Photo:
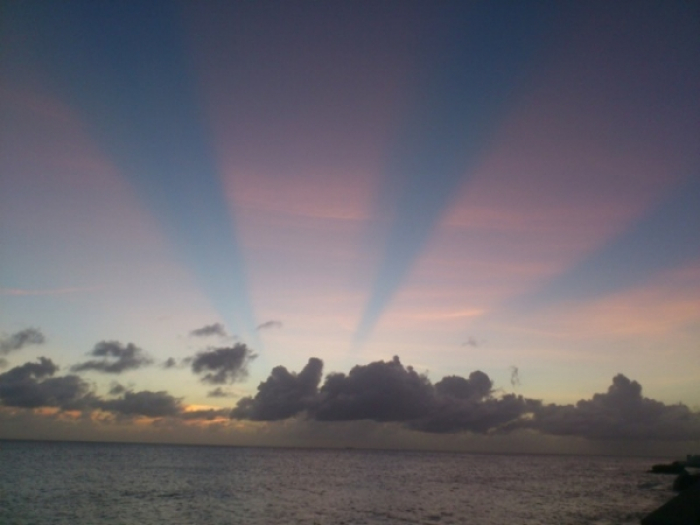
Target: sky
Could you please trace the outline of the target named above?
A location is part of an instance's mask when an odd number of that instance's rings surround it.
[[[112,440],[244,445],[410,448],[488,452],[651,453],[685,455],[700,447],[700,6],[687,1],[646,2],[500,1],[89,2],[24,0],[0,4],[0,438]]]

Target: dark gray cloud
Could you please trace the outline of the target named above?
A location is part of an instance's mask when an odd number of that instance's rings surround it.
[[[489,395],[483,398],[474,397],[468,398],[462,398],[450,396],[438,396],[427,414],[421,418],[408,422],[408,427],[421,431],[435,433],[450,433],[467,431],[477,433],[486,433],[500,430],[506,425],[528,413],[536,406],[537,402],[518,396],[508,394],[498,398]]]
[[[493,383],[487,375],[480,371],[474,371],[470,375],[468,380],[460,376],[449,376],[445,377],[435,385],[435,390],[438,395],[445,397],[452,397],[458,399],[469,399],[480,400],[492,393]]]
[[[215,324],[206,325],[200,328],[191,331],[189,336],[198,337],[207,337],[214,336],[227,337],[228,334],[224,326],[220,323],[213,323]]]
[[[50,359],[42,357],[36,362],[29,362],[14,368],[0,375],[0,402],[2,406],[24,408],[54,407],[63,410],[88,410],[97,409],[126,417],[143,416],[154,418],[170,417],[180,419],[213,419],[217,417],[227,417],[230,413],[230,409],[186,411],[181,400],[164,391],[141,391],[135,392],[117,383],[112,384],[109,394],[120,397],[105,399],[95,394],[90,385],[77,375],[53,377],[60,368]]]
[[[236,396],[232,393],[224,390],[220,387],[216,387],[216,388],[212,390],[207,393],[207,397],[214,398],[227,398],[234,397]]]
[[[202,382],[212,384],[220,384],[233,383],[247,377],[247,367],[249,362],[257,357],[245,344],[238,343],[231,347],[215,348],[197,353],[191,360],[191,367],[194,373],[199,374],[203,374],[200,379]]]
[[[315,402],[322,373],[323,364],[321,360],[316,358],[311,358],[299,374],[291,373],[283,366],[278,366],[273,369],[269,378],[258,386],[258,392],[255,397],[248,397],[241,399],[231,414],[232,418],[240,419],[263,420],[277,420],[289,418],[303,411]]]
[[[322,361],[313,357],[299,375],[288,372],[285,367],[276,367],[268,379],[259,385],[257,396],[242,398],[230,416],[239,419],[268,420],[284,419],[303,413],[310,419],[318,421],[346,421],[369,420],[380,422],[399,422],[412,429],[436,433],[468,431],[485,433],[519,417],[530,408],[529,402],[521,397],[505,396],[499,399],[495,398],[492,381],[485,373],[478,371],[471,373],[468,379],[457,376],[446,377],[433,386],[426,376],[402,364],[397,356],[389,362],[380,361],[353,367],[348,374],[336,373],[328,375],[322,387],[318,388],[321,379]]]
[[[355,420],[368,419],[381,422],[390,421],[406,421],[422,417],[427,414],[432,405],[433,395],[433,388],[426,376],[418,374],[412,367],[404,367],[397,356],[389,362],[380,361],[353,367],[347,375],[340,373],[330,374],[320,390],[317,403],[312,408],[314,418],[323,421]]]
[[[178,364],[175,358],[171,357],[162,363],[162,368],[167,369],[174,368],[178,366]]]
[[[53,375],[59,368],[51,359],[44,357],[40,357],[37,363],[29,362],[16,367],[1,375],[0,377],[8,381],[16,382],[31,379],[41,379]]]
[[[473,372],[468,379],[457,376],[446,377],[433,386],[426,376],[402,364],[397,356],[389,362],[380,361],[353,367],[348,374],[334,373],[328,375],[322,387],[318,388],[322,371],[322,361],[313,357],[299,375],[288,372],[285,367],[276,367],[267,380],[259,385],[257,396],[242,398],[230,416],[239,419],[272,420],[289,418],[304,412],[308,418],[319,421],[344,421],[371,420],[379,422],[401,422],[412,428],[429,432],[454,432],[462,430],[485,432],[521,415],[527,404],[520,398],[506,397],[502,399],[493,398],[492,382],[487,375],[479,371]]]
[[[642,387],[638,382],[632,381],[623,375],[617,374],[607,392],[594,394],[590,400],[580,400],[574,405],[542,405],[534,411],[533,419],[522,422],[520,425],[534,428],[548,434],[561,435],[573,435],[591,439],[658,440],[693,440],[700,439],[700,414],[693,412],[683,404],[669,405],[642,396]]]
[[[11,352],[18,350],[26,346],[35,345],[39,345],[45,343],[45,338],[43,334],[39,329],[33,328],[27,328],[11,335],[0,339],[0,355],[6,355]]]
[[[115,413],[130,416],[143,416],[155,418],[169,416],[178,416],[183,414],[183,407],[180,399],[175,397],[164,391],[141,391],[137,392],[129,391],[125,391],[122,396],[116,399],[102,400],[104,399],[97,400],[94,404],[96,408]]]
[[[523,398],[509,395],[498,398],[493,397],[493,383],[487,375],[480,371],[472,372],[468,379],[458,376],[447,376],[433,386],[425,376],[419,374],[410,366],[404,367],[397,356],[390,362],[377,362],[354,367],[347,376],[339,374],[329,376],[320,391],[318,404],[309,408],[313,418],[320,420],[343,420],[366,419],[382,422],[401,422],[410,428],[424,432],[441,433],[468,431],[478,433],[485,433],[496,430],[505,424],[521,416],[530,409],[530,403]]]
[[[259,385],[256,396],[241,399],[231,413],[232,419],[277,420],[302,415],[311,421],[353,421],[366,420],[401,423],[407,428],[430,433],[472,432],[477,433],[503,433],[522,428],[534,429],[549,435],[567,435],[599,440],[625,439],[690,440],[700,438],[700,415],[682,404],[670,405],[642,397],[640,384],[621,375],[615,376],[607,393],[594,395],[591,400],[581,400],[575,406],[545,405],[540,401],[513,394],[502,395],[502,389],[495,389],[490,378],[481,371],[472,372],[469,377],[449,376],[434,384],[395,357],[391,360],[355,366],[348,374],[336,373],[329,374],[319,389],[323,363],[313,357],[299,375],[292,373],[282,366],[274,368],[269,378]],[[510,377],[513,382],[519,380],[515,366]]]
[[[117,374],[152,364],[153,360],[145,354],[143,350],[132,343],[124,345],[116,341],[101,341],[103,342],[97,343],[89,355],[95,357],[101,357],[102,359],[91,360],[71,366],[72,371],[79,372],[92,370],[107,373]]]
[[[275,320],[271,320],[266,322],[262,323],[257,326],[256,330],[260,331],[262,330],[277,329],[282,328],[283,324],[281,321]]]
[[[6,406],[27,408],[50,407],[58,407],[64,409],[84,408],[92,399],[89,385],[78,376],[72,375],[60,377],[52,377],[60,368],[50,359],[41,356],[36,363],[29,362],[11,369],[0,375],[0,401]]]

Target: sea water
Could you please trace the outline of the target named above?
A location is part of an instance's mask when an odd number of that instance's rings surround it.
[[[671,477],[646,473],[652,464],[669,458],[511,455],[493,455],[392,451],[281,449],[163,445],[0,441],[0,525],[199,524],[457,524],[502,525],[506,524],[607,525],[638,524],[641,517],[670,498]]]

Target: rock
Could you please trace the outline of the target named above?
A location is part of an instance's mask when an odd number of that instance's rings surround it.
[[[673,491],[683,491],[696,485],[700,480],[700,474],[691,474],[684,470],[674,481],[673,486]]]
[[[641,525],[700,525],[700,485],[696,484],[682,492],[677,496],[645,517],[641,521]]]
[[[683,462],[675,461],[670,464],[659,464],[653,465],[650,472],[654,473],[673,474],[680,474],[685,471],[685,465]]]

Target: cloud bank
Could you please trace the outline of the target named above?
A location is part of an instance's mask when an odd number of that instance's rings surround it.
[[[591,400],[581,400],[575,405],[545,405],[540,401],[513,394],[498,395],[489,376],[481,371],[472,372],[468,377],[448,376],[435,383],[394,357],[391,361],[380,361],[353,367],[348,374],[330,373],[321,386],[323,362],[313,357],[297,375],[280,366],[274,368],[268,379],[260,384],[256,396],[241,398],[231,413],[231,418],[261,421],[273,421],[299,417],[312,421],[368,421],[398,423],[409,429],[436,434],[467,432],[478,434],[508,433],[518,429],[528,429],[556,436],[575,436],[595,440],[687,440],[700,439],[700,414],[692,412],[685,404],[669,405],[643,397],[641,385],[618,373],[606,393],[594,394]]]
[[[55,407],[66,410],[81,409],[86,407],[93,400],[88,384],[76,375],[69,375],[61,377],[51,377],[60,369],[52,360],[42,356],[36,363],[31,362],[15,367],[0,375],[0,399],[3,405],[24,408]]]
[[[693,412],[684,404],[668,405],[642,396],[642,386],[637,382],[631,380],[619,373],[614,378],[606,393],[596,393],[590,400],[580,400],[574,405],[561,406],[552,404],[540,406],[533,413],[533,419],[519,424],[552,435],[570,435],[593,439],[658,440],[700,439],[700,414]]]
[[[298,374],[280,366],[273,368],[268,378],[259,384],[256,395],[240,398],[234,408],[189,407],[179,398],[166,391],[135,390],[113,382],[107,396],[99,395],[91,385],[77,374],[57,375],[59,368],[50,358],[41,357],[36,361],[23,364],[0,374],[0,407],[29,410],[46,408],[69,411],[106,413],[125,421],[140,417],[163,420],[220,422],[224,419],[270,422],[293,420],[296,425],[325,425],[362,425],[369,422],[392,425],[427,436],[467,434],[484,436],[503,435],[525,431],[543,435],[581,438],[590,441],[651,442],[691,441],[700,439],[700,414],[681,404],[669,405],[643,396],[641,385],[621,374],[615,376],[607,391],[569,405],[548,404],[497,389],[487,374],[477,370],[466,376],[450,375],[432,383],[427,376],[401,363],[399,358],[355,366],[347,374],[335,372],[323,377],[323,362],[313,356]],[[212,349],[190,358],[192,368],[206,384],[223,384],[243,380],[248,362],[256,357],[245,345],[239,344],[233,347]],[[219,386],[209,392],[210,397],[229,397],[229,393]]]
[[[0,375],[0,401],[4,407],[28,408],[55,408],[65,411],[77,410],[84,411],[99,410],[121,416],[131,417],[142,416],[152,418],[173,417],[181,419],[193,419],[197,415],[186,411],[181,400],[164,391],[134,391],[117,384],[110,389],[110,395],[115,397],[105,398],[96,394],[91,386],[79,376],[72,374],[54,377],[59,368],[50,358],[40,357],[37,362],[29,362],[11,369]],[[202,419],[211,419],[212,413],[201,413]]]

